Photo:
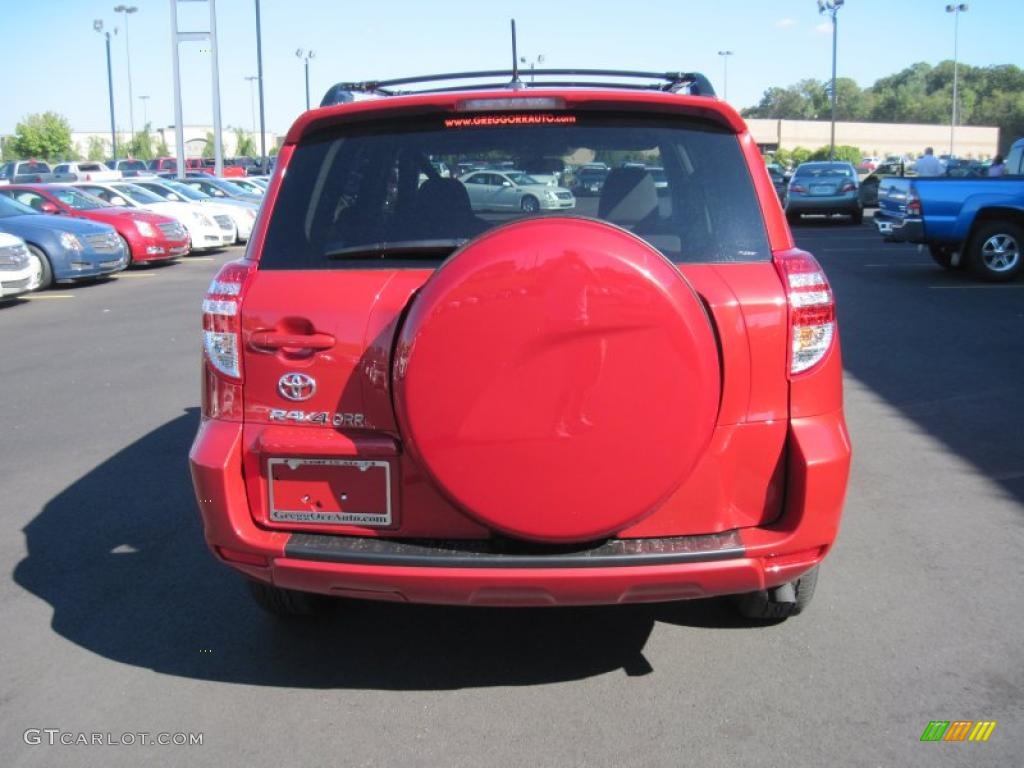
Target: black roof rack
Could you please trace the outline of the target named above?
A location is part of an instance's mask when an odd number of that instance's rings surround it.
[[[321,102],[321,107],[354,101],[354,94],[370,94],[378,96],[389,96],[452,91],[507,88],[516,90],[532,88],[601,87],[659,91],[713,97],[715,92],[709,80],[702,73],[670,72],[654,72],[604,69],[532,69],[528,71],[530,82],[520,79],[517,70],[491,70],[440,74],[382,80],[338,83],[329,89]],[[399,88],[401,86],[459,80],[479,80],[485,78],[509,78],[500,82],[470,83],[451,86],[420,88],[410,90]],[[591,78],[614,78],[653,81],[642,83],[597,80]],[[555,80],[544,79],[552,77],[584,78],[580,79]]]

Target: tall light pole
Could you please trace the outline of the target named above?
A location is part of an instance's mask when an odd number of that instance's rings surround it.
[[[950,156],[954,156],[955,130],[958,120],[958,26],[960,13],[968,11],[969,7],[965,2],[958,4],[950,4],[945,7],[946,13],[954,13],[954,71],[953,80],[952,103],[951,129],[950,136]]]
[[[531,72],[531,82],[534,82],[534,76],[532,73],[536,66],[543,63],[545,59],[544,55],[540,54],[532,61],[527,59],[527,57],[520,57],[519,59],[520,63],[525,64],[529,63]]]
[[[259,96],[260,114],[260,140],[261,168],[266,171],[267,159],[265,141],[264,91],[263,93],[262,62],[261,23],[260,0],[255,0],[256,33],[257,53],[257,72]]]
[[[250,83],[250,95],[252,119],[252,132],[255,137],[256,131],[255,104],[254,97],[254,83],[259,80],[259,76],[245,76],[244,79]]]
[[[102,20],[96,19],[93,23],[94,30],[99,33],[105,36],[108,80],[108,88],[110,115],[111,137],[112,144],[111,153],[112,158],[117,158],[117,146],[115,120],[113,87],[112,80],[112,70],[110,40],[111,33],[103,30],[104,25]],[[117,31],[115,26],[114,34]]]
[[[144,113],[144,126],[148,126],[148,119],[147,102],[151,96],[147,95],[140,95],[138,98],[142,101]]]
[[[830,161],[835,159],[835,130],[837,97],[836,86],[837,46],[837,12],[844,4],[844,0],[817,0],[819,14],[829,13],[831,18],[833,36],[832,49],[831,106]]]
[[[305,84],[306,106],[307,112],[310,108],[309,77],[309,63],[311,59],[315,57],[315,52],[311,50],[305,52],[302,48],[296,49],[296,55],[299,59],[304,60],[305,72]]]
[[[728,69],[727,67],[728,57],[734,55],[734,52],[730,50],[726,50],[722,51],[718,51],[718,55],[723,58],[723,100],[728,102]]]
[[[131,70],[128,25],[128,16],[137,12],[138,8],[134,6],[117,5],[114,9],[114,13],[122,13],[124,17],[127,65],[127,72],[129,95],[130,128],[133,139],[135,135]]]

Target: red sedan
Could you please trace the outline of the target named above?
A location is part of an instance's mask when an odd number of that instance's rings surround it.
[[[113,226],[124,242],[129,253],[130,263],[167,260],[189,254],[188,232],[174,219],[154,213],[110,205],[99,199],[71,186],[60,184],[31,184],[0,187],[0,192],[43,213],[63,215],[105,223]]]

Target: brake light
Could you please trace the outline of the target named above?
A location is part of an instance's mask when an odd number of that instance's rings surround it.
[[[906,215],[918,217],[922,215],[921,201],[915,185],[912,182],[909,186],[906,207]]]
[[[850,181],[846,181],[840,189],[841,193],[856,191],[856,185]]]
[[[805,372],[823,360],[830,348],[835,334],[835,311],[832,291],[821,266],[809,253],[797,249],[775,254],[774,260],[785,287],[789,307],[791,351],[789,369],[791,375]]]
[[[225,264],[211,282],[202,305],[202,326],[204,357],[203,416],[237,420],[241,418],[241,354],[242,346],[240,309],[246,283],[254,268],[254,264],[241,260]]]
[[[792,184],[790,187],[790,192],[797,192],[802,194],[806,194],[807,190],[804,186],[797,184]]]

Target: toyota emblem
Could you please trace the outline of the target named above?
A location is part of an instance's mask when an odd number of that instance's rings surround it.
[[[280,379],[278,385],[278,390],[282,397],[288,400],[295,401],[301,401],[309,399],[315,392],[316,388],[316,383],[314,379],[306,374],[293,372],[283,375]]]

